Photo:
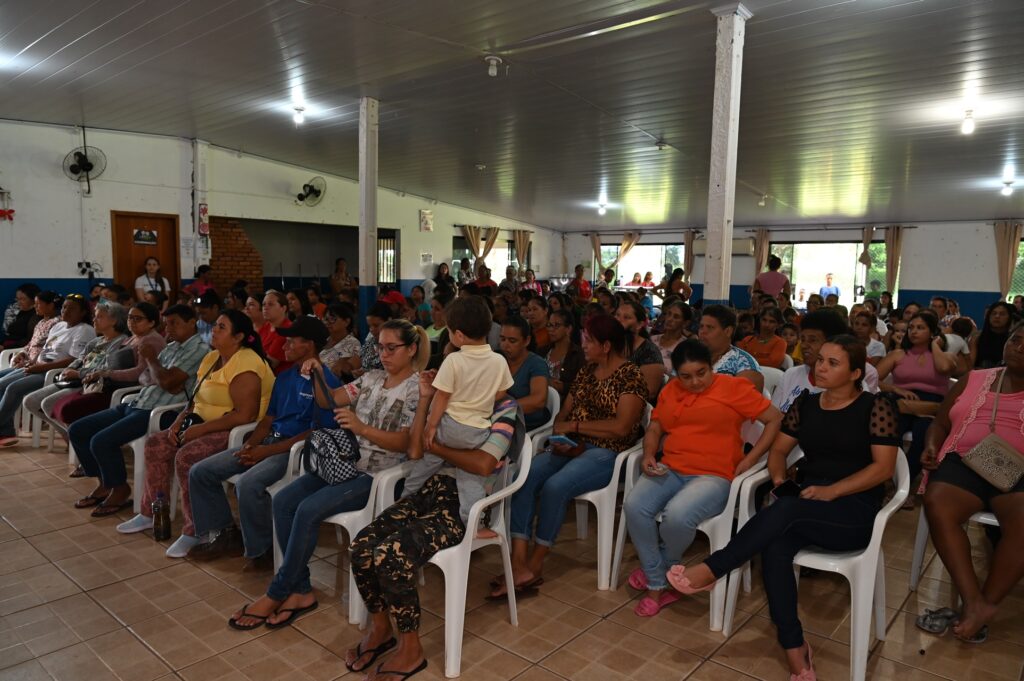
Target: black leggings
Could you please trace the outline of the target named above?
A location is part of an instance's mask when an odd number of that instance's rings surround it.
[[[417,632],[420,622],[420,608],[416,582],[418,569],[439,551],[458,544],[465,535],[465,526],[460,516],[460,504],[454,477],[437,474],[427,480],[419,491],[397,502],[386,510],[357,535],[351,546],[351,567],[357,587],[370,613],[381,613],[388,607],[400,633]]]
[[[875,517],[879,508],[877,495],[869,492],[839,498],[830,502],[784,497],[758,512],[733,538],[726,547],[710,555],[705,562],[716,578],[722,578],[758,554],[762,557],[764,582],[772,620],[776,626],[779,643],[785,649],[800,648],[804,641],[797,610],[797,587],[793,569],[793,558],[802,548],[814,545],[830,551],[851,551],[865,548],[869,542]]]
[[[921,457],[925,444],[927,430],[933,422],[934,418],[916,416],[909,414],[901,414],[899,423],[900,434],[912,433],[912,440],[906,455],[910,471],[910,478],[912,482],[922,470]],[[944,395],[918,390],[912,390],[923,402],[940,403],[944,400]]]

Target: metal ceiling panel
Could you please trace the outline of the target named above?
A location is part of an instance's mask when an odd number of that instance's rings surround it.
[[[384,186],[556,228],[576,230],[643,225],[701,226],[705,218],[714,69],[715,20],[708,2],[597,0],[531,0],[515,3],[474,0],[40,0],[0,0],[0,117],[191,137],[343,176],[357,176],[358,97],[380,97],[380,180]],[[737,224],[970,219],[1021,213],[1021,194],[999,196],[1003,166],[1020,162],[1017,140],[1024,134],[1024,19],[1019,0],[749,0],[754,16],[747,24],[738,167]],[[491,52],[505,60],[498,78],[488,78],[482,57]],[[971,106],[978,123],[974,135],[960,135],[958,122]],[[294,95],[306,106],[306,123],[298,128],[290,121]],[[607,215],[597,216],[598,200],[607,202]]]

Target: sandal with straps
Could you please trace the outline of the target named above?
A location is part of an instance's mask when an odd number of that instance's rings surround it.
[[[356,657],[352,664],[346,662],[345,667],[352,672],[359,673],[367,669],[381,656],[393,648],[397,645],[397,641],[393,636],[373,649],[361,650],[361,643],[356,645]],[[373,656],[363,665],[357,668],[355,664],[358,660],[369,653]]]
[[[386,670],[382,669],[382,665],[378,666],[376,670],[375,678],[381,676],[393,676],[403,680],[407,679],[427,669],[428,663],[425,658],[416,668],[408,672]]]
[[[233,617],[228,620],[228,623],[231,628],[242,631],[246,631],[253,630],[262,626],[265,624],[270,615],[265,616],[248,613],[247,609],[251,603],[243,607],[240,617]],[[260,620],[253,624],[240,624],[239,621],[244,618],[250,618]]]

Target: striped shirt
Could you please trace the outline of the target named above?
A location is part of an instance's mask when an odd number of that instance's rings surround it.
[[[149,410],[183,401],[194,392],[198,367],[203,359],[209,351],[209,347],[197,333],[182,343],[172,341],[158,354],[158,363],[165,369],[177,368],[189,375],[182,392],[172,394],[162,389],[148,368],[140,378],[140,384],[145,386],[132,403],[132,408]]]

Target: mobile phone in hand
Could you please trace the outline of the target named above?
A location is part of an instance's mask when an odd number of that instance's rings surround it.
[[[771,492],[772,497],[776,499],[789,496],[792,497],[797,497],[800,495],[801,489],[799,485],[792,480],[787,480],[774,488]]]
[[[576,447],[578,443],[567,437],[563,435],[551,435],[548,439],[548,443],[572,447]]]

